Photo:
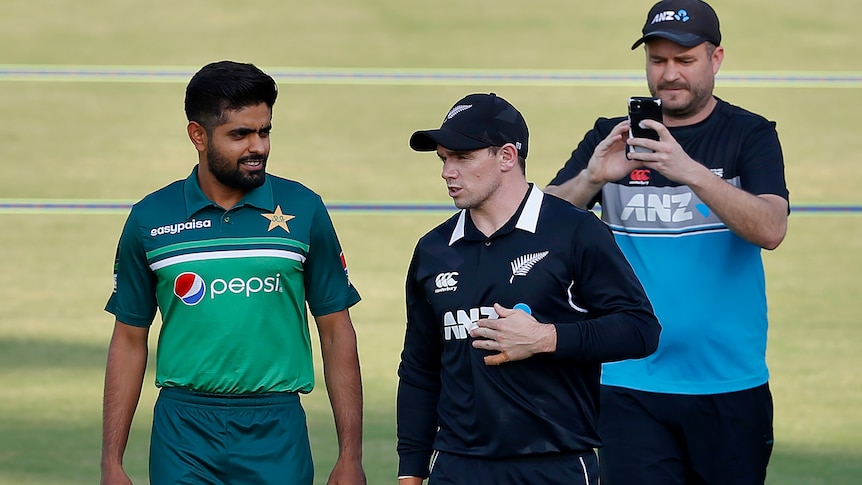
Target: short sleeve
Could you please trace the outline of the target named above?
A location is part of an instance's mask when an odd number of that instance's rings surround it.
[[[149,266],[141,238],[141,231],[133,208],[125,223],[118,245],[115,258],[113,275],[114,281],[114,289],[106,305],[106,311],[115,315],[118,321],[131,325],[141,327],[146,327],[152,324],[157,308],[156,293],[156,276]]]
[[[318,203],[314,210],[305,275],[306,299],[311,313],[316,316],[324,315],[340,311],[348,308],[360,301],[360,296],[349,279],[346,260],[330,217],[322,201],[317,199]]]

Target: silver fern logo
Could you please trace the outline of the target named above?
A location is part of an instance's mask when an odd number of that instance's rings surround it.
[[[456,115],[466,110],[471,108],[473,105],[457,105],[450,110],[446,117],[445,121],[447,121],[454,117]]]
[[[540,261],[548,255],[550,251],[544,251],[542,252],[523,255],[511,262],[512,274],[510,278],[510,285],[516,276],[526,276],[528,272],[532,269],[534,265]]]

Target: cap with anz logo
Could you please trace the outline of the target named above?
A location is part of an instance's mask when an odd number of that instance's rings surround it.
[[[632,45],[632,49],[653,38],[663,38],[685,47],[693,47],[707,41],[715,45],[720,45],[721,39],[718,16],[712,7],[702,0],[662,0],[654,5],[648,13],[645,25],[642,30],[642,37]]]

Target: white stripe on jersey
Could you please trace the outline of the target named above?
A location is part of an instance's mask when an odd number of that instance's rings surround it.
[[[304,263],[307,257],[292,251],[270,249],[250,249],[244,250],[216,251],[193,253],[171,257],[153,263],[149,267],[154,271],[176,264],[193,261],[197,261],[225,259],[264,257],[269,257],[295,260]]]

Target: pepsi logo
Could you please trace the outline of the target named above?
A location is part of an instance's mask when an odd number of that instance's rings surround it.
[[[206,286],[203,278],[196,274],[191,272],[184,272],[176,277],[174,284],[174,294],[187,305],[195,305],[203,299],[206,291]]]

